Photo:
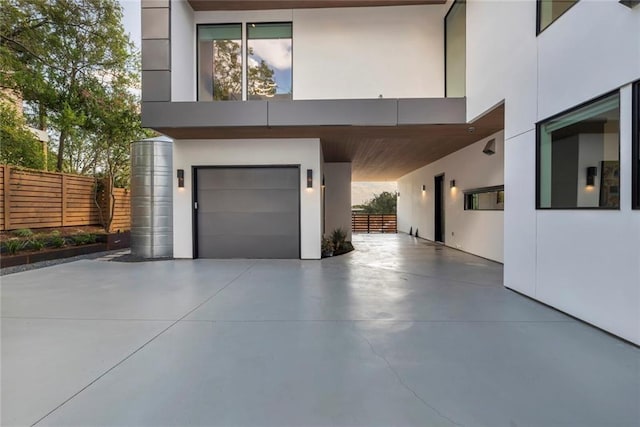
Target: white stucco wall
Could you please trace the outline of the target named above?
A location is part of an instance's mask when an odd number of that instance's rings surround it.
[[[505,182],[506,206],[504,215],[505,251],[505,285],[636,343],[640,343],[640,212],[630,210],[631,172],[631,96],[629,83],[640,78],[640,8],[630,9],[615,1],[581,0],[538,36],[535,29],[536,2],[467,2],[467,117],[471,120],[504,99],[505,105]],[[621,206],[619,211],[579,210],[536,210],[536,146],[535,123],[560,112],[621,87]]]
[[[300,165],[300,246],[302,259],[320,259],[322,229],[321,231],[321,151],[319,139],[284,139],[254,140],[174,140],[173,157],[173,169],[184,169],[185,177],[185,187],[180,189],[174,184],[174,258],[193,258],[192,243],[193,230],[192,215],[193,202],[192,189],[192,166],[214,166],[289,165]],[[312,169],[314,177],[312,190],[306,187],[306,169]]]
[[[504,158],[504,132],[498,132],[448,156],[402,177],[398,182],[398,229],[402,232],[418,229],[420,237],[434,240],[434,177],[444,173],[445,217],[444,237],[446,245],[496,261],[503,262],[503,211],[464,211],[464,190],[500,185],[504,184],[503,164]],[[490,157],[481,152],[488,140],[496,138],[496,153]],[[457,186],[451,190],[448,182],[454,178]],[[507,195],[505,205],[511,203]],[[426,191],[422,192],[422,185],[426,185]]]
[[[343,163],[324,163],[325,189],[325,235],[328,236],[334,229],[341,228],[347,232],[347,240],[351,240],[352,236],[351,225],[351,163],[341,162]]]
[[[386,98],[440,97],[444,96],[444,15],[447,9],[442,5],[295,10],[293,16],[294,99],[327,99],[376,98],[380,95]]]
[[[185,0],[172,0],[172,34],[172,100],[177,101],[195,101],[196,59],[195,25],[199,24],[289,21],[293,23],[293,99],[343,99],[376,98],[381,95],[386,98],[439,97],[444,96],[444,16],[447,10],[445,5],[313,9],[248,11],[192,12]]]
[[[172,69],[171,76],[172,94],[171,98],[173,102],[184,101],[192,101],[196,99],[196,60],[196,28],[194,18],[194,12],[186,1],[182,0],[171,0],[171,65]]]

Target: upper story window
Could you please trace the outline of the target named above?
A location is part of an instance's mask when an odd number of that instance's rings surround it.
[[[247,27],[247,87],[249,100],[260,99],[292,99],[292,23],[249,23]]]
[[[219,25],[204,25],[198,26],[198,101],[242,100],[242,29],[241,24],[223,24]]]
[[[619,93],[617,92],[595,101],[539,123],[537,127],[538,150],[537,183],[537,207],[557,209],[590,208],[620,209],[620,157],[619,138],[620,118]]]
[[[275,99],[292,99],[292,23],[248,23],[243,35],[242,24],[215,24],[198,26],[198,101],[208,101]]]
[[[579,1],[577,0],[537,0],[537,17],[538,15],[537,30],[538,34],[548,27],[552,23],[574,5]]]
[[[445,17],[445,97],[464,97],[466,92],[466,18],[466,4],[465,0],[456,0]]]

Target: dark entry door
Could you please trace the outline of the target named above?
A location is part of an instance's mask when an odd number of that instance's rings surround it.
[[[434,203],[434,241],[444,243],[444,221],[445,217],[444,206],[444,175],[434,176]]]
[[[300,257],[299,195],[300,176],[298,167],[216,167],[214,168],[196,168],[195,173],[196,187],[195,194],[197,205],[195,212],[195,255],[200,258],[291,258],[295,259]]]

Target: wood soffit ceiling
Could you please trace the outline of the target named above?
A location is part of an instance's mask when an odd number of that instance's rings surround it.
[[[226,127],[204,128],[159,128],[155,130],[176,139],[223,139],[266,138],[320,138],[325,162],[352,162],[352,181],[393,181],[416,169],[440,159],[504,128],[504,105],[497,107],[472,123],[465,124],[393,126],[334,126],[276,127]],[[473,132],[468,131],[473,126]]]
[[[410,5],[439,4],[444,4],[446,0],[188,0],[191,6],[194,11],[251,10],[286,9],[323,8],[350,7],[391,6]]]

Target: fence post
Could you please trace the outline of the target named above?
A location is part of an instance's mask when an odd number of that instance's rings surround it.
[[[62,215],[61,222],[61,226],[64,227],[67,225],[67,182],[66,175],[62,173],[61,178],[61,211]]]
[[[5,164],[4,169],[3,179],[4,191],[4,227],[6,231],[10,229],[11,203],[11,191],[10,184],[11,166]]]

